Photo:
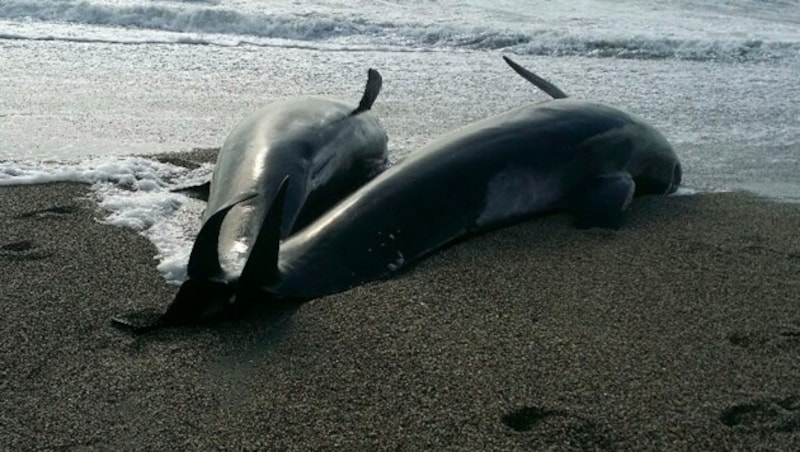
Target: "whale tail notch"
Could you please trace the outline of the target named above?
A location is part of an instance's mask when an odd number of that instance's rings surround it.
[[[289,184],[290,176],[286,175],[281,182],[263,222],[257,237],[252,246],[247,260],[237,282],[237,293],[251,293],[261,287],[277,284],[280,280],[280,273],[278,265],[281,231],[282,215]]]
[[[377,70],[370,68],[368,71],[368,78],[364,93],[357,108],[351,112],[350,116],[354,116],[366,111],[370,110],[382,87],[382,78],[380,74]]]
[[[544,79],[505,56],[502,57],[510,67],[521,76],[546,93],[555,99],[567,98],[569,96],[552,83]]]

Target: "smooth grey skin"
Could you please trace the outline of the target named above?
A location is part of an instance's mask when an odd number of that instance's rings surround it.
[[[275,214],[280,220],[279,239],[283,239],[318,217],[337,202],[384,170],[387,163],[387,135],[377,118],[369,111],[381,89],[382,79],[376,70],[370,69],[364,94],[358,107],[336,99],[321,97],[301,97],[274,102],[241,121],[229,134],[220,150],[209,187],[203,223],[207,232],[199,234],[192,251],[188,268],[189,286],[203,287],[203,292],[216,292],[228,296],[235,291],[229,286],[237,283],[266,215],[284,178],[291,177],[292,183],[281,202],[283,209]],[[146,325],[155,321],[149,316],[142,317],[132,314],[115,318],[117,324],[133,327]],[[208,224],[215,215],[221,224]],[[201,190],[203,185],[183,190]],[[191,303],[191,299],[180,303],[179,307]]]

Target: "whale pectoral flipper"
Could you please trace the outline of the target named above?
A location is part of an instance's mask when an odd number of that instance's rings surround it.
[[[382,86],[382,77],[378,71],[370,68],[368,71],[368,80],[361,100],[358,106],[351,114],[351,116],[370,110],[380,91]]]
[[[191,198],[198,199],[203,201],[208,202],[209,197],[210,193],[210,180],[201,184],[190,186],[182,187],[170,190],[170,192],[175,193],[180,193],[185,195]]]
[[[635,184],[630,174],[621,172],[606,175],[596,176],[582,184],[570,195],[568,202],[568,209],[574,214],[576,227],[583,229],[595,227],[617,229],[621,226],[623,214],[632,200],[635,190]]]

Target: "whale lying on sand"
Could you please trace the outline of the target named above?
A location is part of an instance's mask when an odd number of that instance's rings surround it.
[[[340,200],[384,170],[387,163],[387,134],[370,110],[381,89],[382,79],[378,71],[370,69],[364,93],[358,106],[334,99],[322,97],[301,97],[278,101],[270,104],[241,121],[228,135],[219,153],[210,184],[183,190],[201,191],[208,186],[207,202],[201,230],[193,246],[187,270],[189,279],[176,298],[175,306],[184,306],[183,299],[206,295],[188,290],[194,288],[223,294],[232,293],[267,213],[284,177],[290,177],[293,182],[281,201],[282,209],[273,213],[280,218],[279,240],[314,220]],[[139,324],[151,322],[150,315],[131,314],[113,319],[118,324],[134,327]]]
[[[181,316],[164,316],[159,324],[198,323],[241,303],[277,303],[281,300],[307,300],[347,290],[360,284],[384,278],[457,239],[556,210],[571,212],[578,227],[619,228],[632,196],[648,194],[666,195],[676,191],[681,179],[681,166],[667,138],[641,118],[616,108],[592,102],[571,99],[552,84],[506,59],[517,72],[556,99],[537,104],[528,105],[476,122],[438,138],[370,181],[302,230],[280,243],[280,207],[294,183],[291,177],[284,178],[274,200],[260,200],[271,206],[239,280],[239,290],[235,295],[203,293],[187,309],[173,310]]]
[[[681,179],[681,165],[669,142],[661,133],[639,117],[610,106],[567,98],[560,89],[513,63],[519,72],[557,99],[533,105],[528,105],[479,121],[442,136],[390,168],[282,244],[276,260],[263,260],[259,266],[274,284],[262,286],[262,299],[279,298],[311,299],[339,292],[364,283],[384,278],[457,239],[551,211],[566,211],[573,214],[577,227],[620,228],[625,211],[634,195],[667,195],[677,190]]]

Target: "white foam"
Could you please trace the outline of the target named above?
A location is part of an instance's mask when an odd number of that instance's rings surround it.
[[[728,193],[733,191],[732,189],[728,189],[716,187],[697,188],[691,187],[681,186],[674,192],[668,196],[692,196],[700,194],[711,193]]]
[[[673,193],[669,196],[691,196],[696,195],[702,193],[702,192],[696,189],[691,188],[681,186],[683,187],[680,187]]]
[[[0,185],[38,184],[56,182],[79,182],[91,184],[92,196],[107,214],[101,221],[111,225],[133,229],[148,238],[157,248],[158,269],[170,284],[178,284],[186,279],[186,266],[204,204],[179,193],[171,193],[172,189],[201,183],[209,178],[213,168],[209,163],[194,170],[141,157],[105,157],[76,162],[56,162],[10,161],[0,162]]]

